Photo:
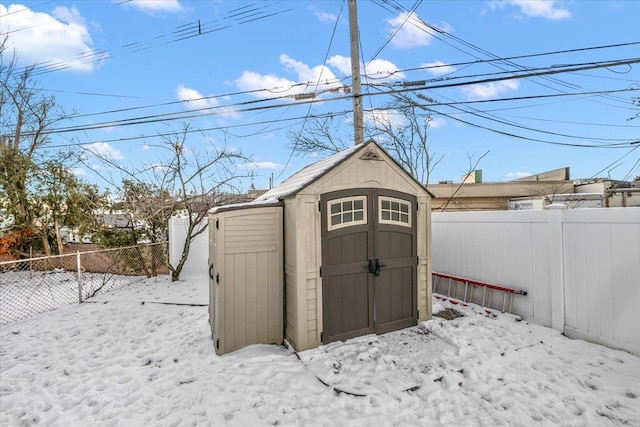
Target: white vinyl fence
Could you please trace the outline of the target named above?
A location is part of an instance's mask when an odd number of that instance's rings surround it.
[[[181,273],[181,277],[188,277],[207,274],[208,270],[208,259],[209,253],[208,234],[208,230],[205,230],[196,236],[191,243],[189,255],[184,265]],[[188,219],[180,217],[172,217],[169,221],[169,262],[172,266],[176,266],[181,256],[187,232],[188,224]],[[205,217],[202,223],[198,225],[197,230],[208,227],[208,217]]]
[[[432,215],[432,231],[433,271],[460,276],[524,290],[529,294],[515,298],[513,311],[534,322],[562,331],[570,337],[580,338],[618,348],[640,355],[640,208],[594,208],[589,209],[436,213]]]

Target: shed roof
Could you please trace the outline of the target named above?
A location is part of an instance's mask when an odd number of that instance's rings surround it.
[[[381,147],[372,139],[362,144],[359,144],[320,160],[307,166],[283,181],[278,185],[250,202],[219,206],[211,209],[210,212],[218,212],[237,209],[279,205],[279,202],[285,198],[294,195],[304,188],[336,167],[356,153],[361,151],[373,144],[378,148],[387,154],[390,159],[404,171],[400,165]],[[417,181],[409,174],[405,172],[411,179],[423,188],[432,197],[436,197],[426,187]]]
[[[373,139],[371,139],[363,144],[359,144],[325,158],[307,166],[288,178],[272,189],[255,199],[254,202],[265,202],[271,200],[281,200],[286,197],[294,195],[305,187],[324,175],[331,170],[356,153],[364,149],[372,144],[384,151]],[[432,193],[426,189],[426,187],[411,177],[417,183],[424,188],[427,193],[434,197]],[[389,157],[396,165],[397,163],[390,155]]]
[[[280,200],[288,196],[295,194],[302,189],[348,158],[354,153],[375,142],[370,139],[368,142],[354,146],[311,164],[307,166],[288,178],[272,189],[255,199],[255,201],[264,201],[272,199]]]

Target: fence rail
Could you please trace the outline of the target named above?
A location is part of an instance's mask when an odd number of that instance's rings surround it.
[[[159,243],[93,251],[79,252],[71,254],[26,259],[14,261],[0,262],[0,324],[6,324],[29,318],[37,314],[57,309],[64,306],[82,302],[87,299],[106,292],[117,289],[159,274],[168,274],[167,259],[167,243]]]

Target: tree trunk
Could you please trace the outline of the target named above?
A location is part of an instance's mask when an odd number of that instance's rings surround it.
[[[62,255],[64,251],[64,244],[63,244],[60,230],[60,226],[57,218],[54,218],[54,227],[56,242],[57,244],[58,254]]]
[[[41,238],[44,252],[45,256],[50,256],[52,255],[51,250],[50,243],[49,245],[48,237],[47,228],[43,226],[41,229]]]

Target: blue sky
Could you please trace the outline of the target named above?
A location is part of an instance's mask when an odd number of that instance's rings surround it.
[[[205,147],[211,141],[253,156],[253,162],[240,167],[255,171],[255,187],[267,187],[271,175],[279,182],[316,158],[290,155],[288,134],[302,130],[307,117],[334,113],[342,138],[351,138],[352,104],[345,91],[351,83],[347,0],[303,1],[180,1],[174,0],[42,1],[0,2],[0,33],[7,34],[23,65],[36,64],[37,85],[80,116],[58,126],[79,129],[53,136],[52,145],[69,145],[110,154],[124,165],[152,164],[160,154],[158,134],[179,130],[185,121],[206,131],[208,141],[201,135],[190,136],[189,145]],[[429,136],[430,150],[443,160],[434,169],[429,182],[457,181],[479,157],[485,183],[503,181],[568,166],[573,179],[600,177],[629,180],[640,174],[640,143],[640,118],[629,120],[640,112],[632,99],[640,96],[640,58],[639,1],[548,1],[544,0],[444,1],[359,0],[358,7],[365,115],[366,122],[392,117],[392,111],[375,111],[389,102],[389,96],[371,94],[405,88],[404,82],[425,82],[414,93],[433,99]],[[89,156],[90,168],[75,171],[86,180],[100,182],[94,172],[105,168]],[[565,72],[569,69],[605,61],[628,64]],[[316,103],[303,103],[294,96],[316,92]],[[117,122],[146,122],[120,126]],[[554,69],[563,73],[539,75]]]

